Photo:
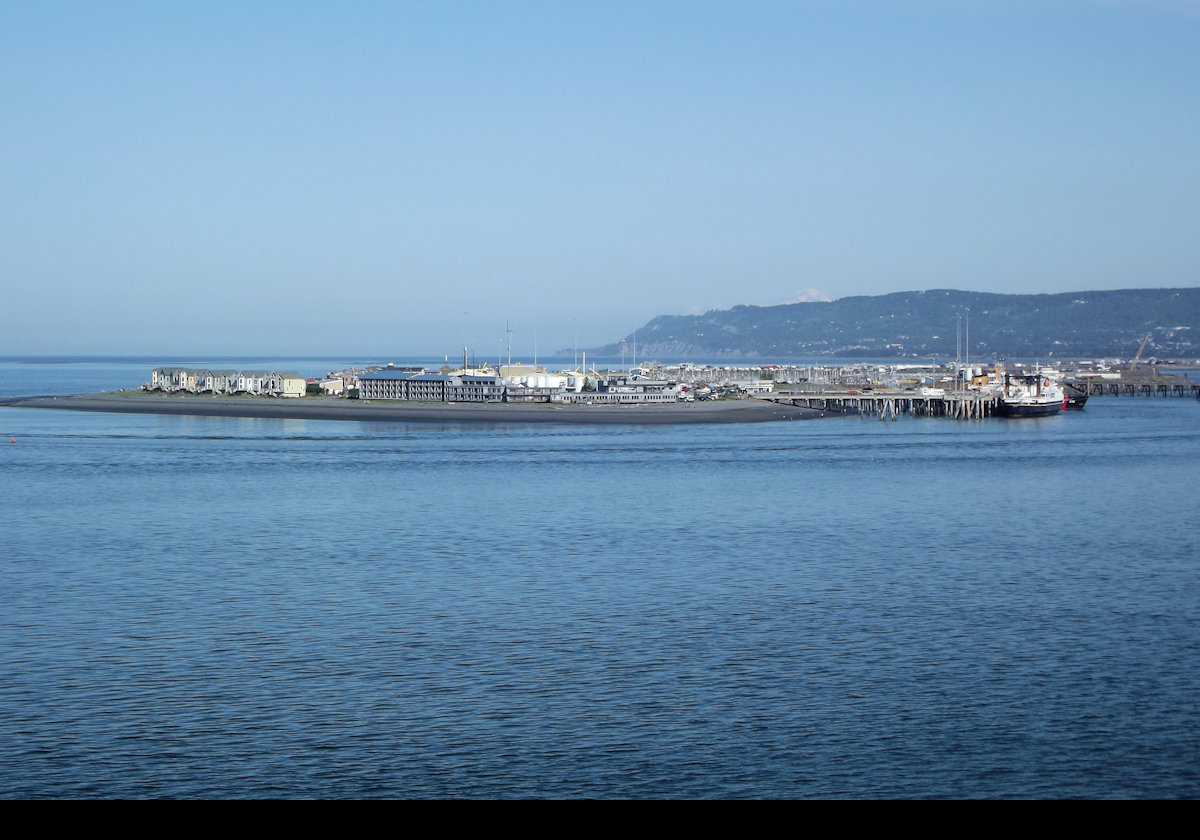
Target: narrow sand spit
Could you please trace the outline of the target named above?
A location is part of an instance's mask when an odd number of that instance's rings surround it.
[[[623,405],[428,403],[316,398],[223,397],[147,394],[138,391],[97,394],[9,399],[3,403],[10,406],[99,412],[384,422],[442,423],[447,422],[629,424],[700,424],[762,422],[818,418],[825,415],[820,411],[753,399],[655,405]]]

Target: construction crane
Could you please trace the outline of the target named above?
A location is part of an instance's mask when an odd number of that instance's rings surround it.
[[[1131,362],[1129,368],[1130,373],[1136,372],[1138,369],[1138,363],[1142,355],[1147,344],[1151,338],[1151,334],[1147,334],[1143,339],[1134,358]]]

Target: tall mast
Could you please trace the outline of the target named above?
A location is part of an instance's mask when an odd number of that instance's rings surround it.
[[[970,347],[969,332],[969,306],[966,310],[965,331],[965,349],[964,347],[966,365],[969,370],[969,351]]]

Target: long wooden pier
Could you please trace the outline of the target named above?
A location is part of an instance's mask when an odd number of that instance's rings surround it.
[[[950,417],[956,419],[977,419],[994,415],[999,401],[997,396],[972,392],[949,392],[942,395],[929,395],[906,391],[877,391],[865,392],[852,390],[842,391],[831,390],[819,392],[793,392],[781,391],[759,397],[766,400],[833,413],[856,414],[873,414],[882,419],[895,419],[900,414]]]
[[[950,391],[941,395],[925,394],[916,391],[829,389],[817,391],[778,391],[758,398],[833,413],[875,415],[882,419],[894,419],[900,414],[948,417],[965,420],[989,417],[997,414],[999,396],[973,391]],[[1160,376],[1156,377],[1136,377],[1118,380],[1101,379],[1071,380],[1067,382],[1092,396],[1133,396],[1144,397],[1159,396],[1190,397],[1200,400],[1200,384],[1180,376]]]
[[[1068,379],[1068,383],[1087,393],[1091,396],[1159,396],[1200,398],[1200,382],[1193,381],[1181,376],[1149,376],[1118,379],[1104,379],[1092,377],[1077,379]]]

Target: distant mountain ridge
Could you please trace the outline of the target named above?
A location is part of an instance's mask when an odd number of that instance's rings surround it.
[[[960,341],[955,337],[961,315],[963,353],[969,323],[969,354],[972,359],[1132,357],[1146,334],[1152,335],[1144,354],[1177,358],[1200,356],[1200,288],[1138,289],[1027,295],[985,293],[938,289],[769,306],[741,306],[694,315],[657,317],[625,337],[629,346],[636,342],[638,357],[773,358],[831,357],[838,358],[953,358]],[[622,352],[620,342],[590,351],[608,356]]]

